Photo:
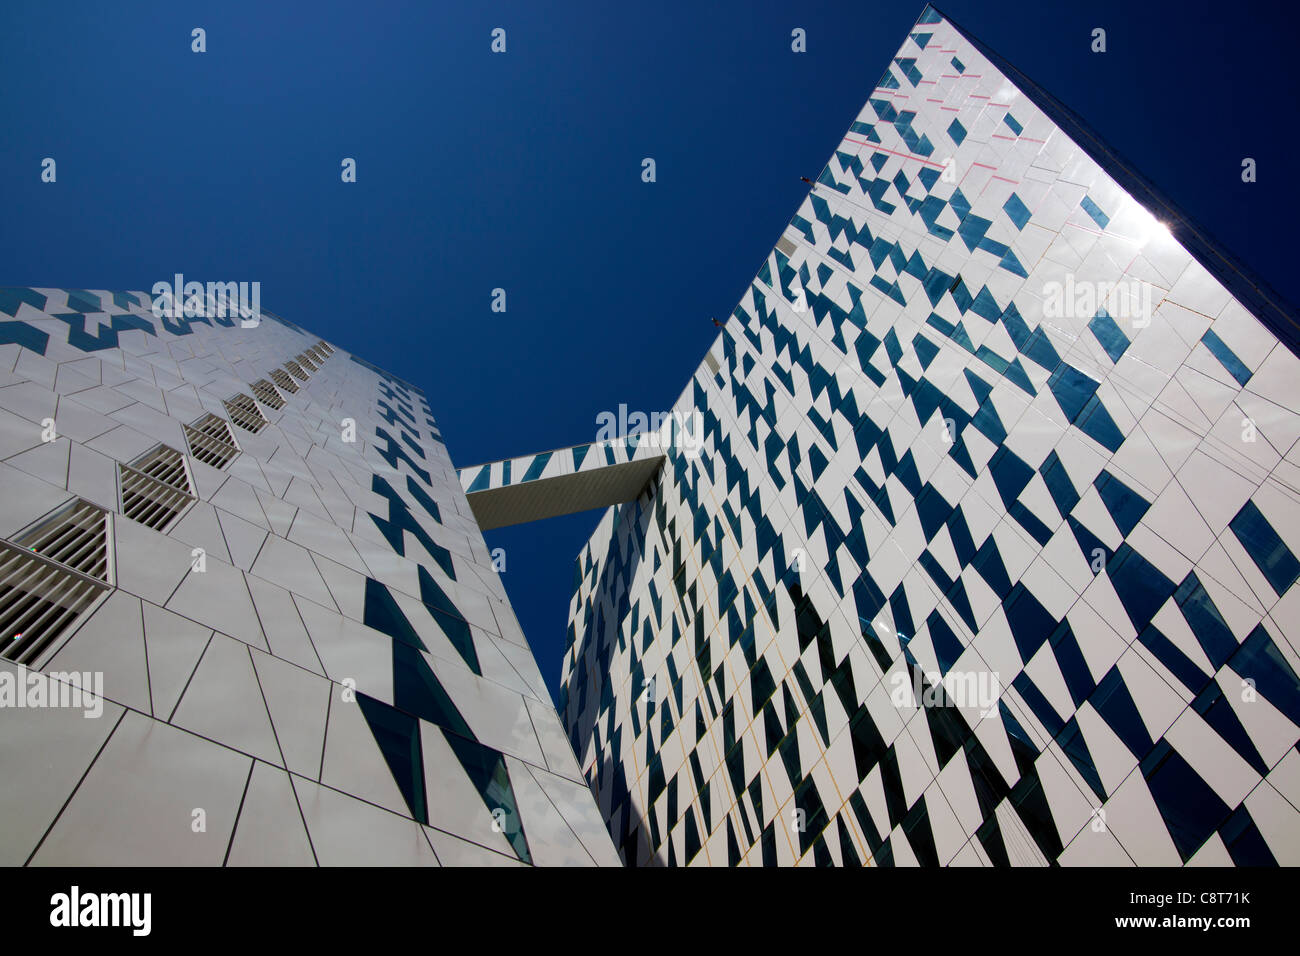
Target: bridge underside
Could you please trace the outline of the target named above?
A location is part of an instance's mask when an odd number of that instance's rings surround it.
[[[474,516],[483,531],[605,507],[634,500],[656,474],[664,459],[663,455],[638,457],[634,460],[501,486],[492,486],[466,493]]]

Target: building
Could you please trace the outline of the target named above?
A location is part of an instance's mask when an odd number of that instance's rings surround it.
[[[612,504],[577,560],[560,710],[622,859],[634,864],[1139,865],[1300,863],[1300,445],[1300,318],[1178,212],[1066,108],[930,6],[926,7],[673,408],[673,428],[701,418],[698,440],[595,444],[461,471],[472,508],[498,524]]]
[[[269,313],[257,320],[173,311],[145,293],[13,288],[0,290],[0,756],[0,865],[619,864],[458,482],[421,391]]]

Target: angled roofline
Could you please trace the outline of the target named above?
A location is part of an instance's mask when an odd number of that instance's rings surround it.
[[[926,9],[941,17],[955,29],[1012,82],[1122,188],[1166,226],[1175,240],[1235,298],[1296,355],[1300,357],[1300,311],[1187,215],[1071,109],[933,4],[927,4]]]

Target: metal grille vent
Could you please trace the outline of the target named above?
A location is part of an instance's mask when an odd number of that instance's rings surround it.
[[[327,356],[333,354],[334,350],[332,346],[322,340],[323,341],[318,342],[316,347],[322,351]]]
[[[301,381],[306,382],[310,376],[295,360],[290,360],[285,363],[285,368],[296,378]]]
[[[291,394],[299,392],[299,385],[282,369],[275,369],[269,375],[276,386]]]
[[[255,397],[262,403],[275,410],[282,409],[286,404],[284,399],[271,383],[264,379],[252,384],[251,389]]]
[[[306,350],[307,354],[319,365],[324,363],[325,356],[321,349],[316,345],[310,347]]]
[[[319,366],[306,351],[299,354],[296,358],[298,362],[305,366],[308,370],[313,372],[318,370]]]
[[[228,423],[210,412],[191,425],[183,426],[191,453],[196,459],[215,468],[222,469],[238,454],[239,449]]]
[[[252,397],[241,393],[223,402],[234,423],[240,427],[253,433],[257,433],[269,423]]]
[[[32,663],[109,589],[109,513],[79,498],[13,539],[0,539],[0,656],[27,665]]]
[[[184,459],[180,452],[165,445],[159,445],[129,465],[119,464],[122,494],[122,514],[160,532],[165,531],[196,499]]]

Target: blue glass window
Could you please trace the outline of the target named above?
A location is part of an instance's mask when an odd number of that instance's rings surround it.
[[[1066,363],[1056,368],[1047,383],[1068,421],[1072,423],[1079,417],[1098,388],[1099,383]]]
[[[1156,748],[1142,763],[1141,769],[1164,822],[1184,862],[1190,859],[1205,841],[1228,817],[1230,809],[1207,782],[1163,739]]]
[[[1003,209],[1019,230],[1023,230],[1030,218],[1030,213],[1024,202],[1013,192],[1004,205]]]
[[[1211,330],[1207,330],[1201,340],[1209,350],[1241,385],[1246,385],[1253,374],[1232,350]]]
[[[1153,746],[1153,742],[1117,667],[1112,667],[1100,683],[1090,699],[1091,704],[1134,756],[1140,758],[1149,752]]]
[[[1112,317],[1103,309],[1098,312],[1089,323],[1089,328],[1113,362],[1118,362],[1131,342]]]
[[[1056,451],[1054,450],[1048,454],[1039,470],[1055,503],[1064,518],[1078,502],[1079,497]]]
[[[1215,670],[1221,667],[1237,650],[1238,642],[1193,571],[1186,576],[1175,595],[1175,601]]]
[[[1149,509],[1150,503],[1104,469],[1093,483],[1108,511],[1122,534],[1127,537]]]
[[[1109,221],[1108,217],[1086,194],[1081,201],[1081,206],[1096,223],[1104,230],[1107,226]]]
[[[1094,395],[1075,423],[1080,430],[1112,452],[1118,451],[1124,440],[1124,436],[1103,404],[1098,396]]]
[[[1233,814],[1219,831],[1222,840],[1234,864],[1238,866],[1264,866],[1277,867],[1278,863],[1243,803]]]
[[[1293,723],[1300,724],[1300,679],[1272,640],[1266,629],[1261,625],[1256,627],[1229,662],[1229,667],[1239,675],[1253,681],[1260,694],[1290,719]]]
[[[1125,543],[1121,545],[1106,567],[1106,572],[1115,591],[1137,631],[1142,631],[1167,599],[1175,594],[1176,586],[1161,571]]]
[[[1022,659],[1028,661],[1056,629],[1058,623],[1049,612],[1023,584],[1017,584],[1004,604],[1004,612]]]
[[[422,824],[429,824],[425,790],[424,769],[419,721],[414,717],[358,691],[356,701],[407,805],[413,817]]]
[[[1300,575],[1300,563],[1255,504],[1248,500],[1229,525],[1244,548],[1279,595],[1284,594]]]
[[[522,479],[523,482],[531,481],[537,478],[548,464],[552,454],[551,452],[545,452],[536,456],[525,473]]]

